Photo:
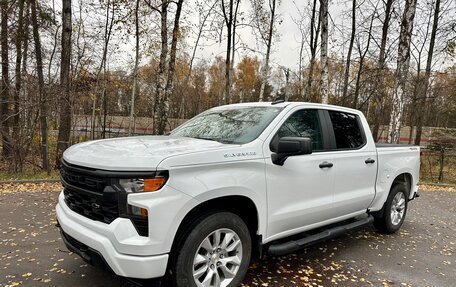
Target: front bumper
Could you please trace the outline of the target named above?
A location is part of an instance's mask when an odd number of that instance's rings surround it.
[[[62,231],[62,238],[69,249],[78,254],[85,260],[91,263],[99,256],[114,273],[120,276],[134,278],[145,279],[161,277],[165,275],[169,254],[147,256],[122,254],[118,251],[107,236],[101,233],[94,231],[97,229],[89,228],[77,221],[83,217],[70,210],[65,203],[60,200],[56,207],[56,213],[58,222]],[[103,224],[97,222],[94,224]]]

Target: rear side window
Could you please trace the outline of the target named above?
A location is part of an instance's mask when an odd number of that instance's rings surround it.
[[[305,109],[297,111],[290,116],[279,129],[277,134],[278,138],[287,137],[309,137],[312,141],[312,147],[314,151],[323,150],[323,140],[321,126],[318,111],[319,110]]]
[[[353,114],[342,112],[328,110],[331,120],[334,132],[337,149],[354,149],[359,148],[364,145],[365,142],[360,125],[360,123],[357,116]]]

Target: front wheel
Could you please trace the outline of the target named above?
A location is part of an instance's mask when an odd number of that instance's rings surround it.
[[[195,287],[205,286],[210,287],[232,287],[239,286],[247,271],[250,262],[251,252],[251,239],[249,229],[243,220],[235,214],[228,212],[217,212],[201,219],[195,222],[183,242],[180,249],[177,254],[175,268],[172,280],[173,285],[179,287],[186,287],[190,286]]]
[[[406,215],[408,204],[407,195],[407,191],[406,187],[402,184],[395,184],[392,188],[385,204],[384,209],[382,214],[375,216],[374,224],[377,229],[381,232],[390,234],[395,232],[400,229],[404,221]]]

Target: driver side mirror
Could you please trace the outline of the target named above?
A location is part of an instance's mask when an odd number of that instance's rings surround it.
[[[272,162],[277,165],[283,166],[286,159],[290,156],[302,155],[307,154],[312,154],[312,142],[310,138],[294,137],[284,137],[279,139],[275,151],[271,156]]]

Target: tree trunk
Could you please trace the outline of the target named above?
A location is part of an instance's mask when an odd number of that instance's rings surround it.
[[[240,4],[240,0],[238,1],[236,1],[236,5],[234,10],[233,19],[232,38],[231,57],[230,67],[231,73],[234,69],[234,61],[236,49],[236,35],[237,21],[237,17]]]
[[[108,81],[107,64],[107,52],[110,39],[112,33],[112,29],[114,24],[115,2],[113,1],[112,5],[111,18],[108,23],[109,15],[109,10],[110,4],[109,6],[110,1],[108,1],[107,12],[106,16],[105,37],[105,46],[102,63],[103,63],[103,89],[101,94],[102,96],[101,102],[102,102],[103,119],[102,126],[102,131],[101,136],[103,139],[106,138],[106,127],[108,111],[107,108]],[[109,22],[109,27],[107,26]]]
[[[385,6],[385,18],[382,27],[382,35],[379,55],[379,59],[377,63],[377,69],[375,85],[374,92],[374,100],[375,104],[374,113],[374,120],[373,137],[375,141],[377,141],[380,124],[381,124],[379,119],[380,117],[382,103],[381,103],[383,95],[384,86],[381,82],[383,78],[385,62],[385,55],[388,33],[389,24],[391,16],[392,10],[392,5],[395,0],[387,0]]]
[[[132,132],[132,126],[134,126],[134,119],[135,103],[135,99],[137,92],[137,81],[138,75],[139,53],[139,17],[138,13],[140,0],[136,0],[135,15],[135,38],[136,42],[135,49],[135,61],[133,75],[133,82],[131,98],[130,114],[128,130],[128,135],[131,136]]]
[[[162,0],[160,15],[161,19],[161,48],[159,62],[159,69],[158,69],[156,94],[154,111],[154,133],[161,134],[160,129],[160,125],[161,120],[160,116],[164,114],[162,103],[165,96],[166,84],[166,61],[168,53],[168,26],[167,20],[168,0]]]
[[[299,54],[298,71],[298,81],[299,87],[298,85],[299,91],[298,89],[299,99],[305,100],[305,95],[303,92],[303,67],[303,61],[304,45],[305,37],[306,37],[303,33],[303,31],[301,31],[301,38]]]
[[[285,80],[284,98],[285,101],[288,101],[289,95],[289,82],[290,70],[289,68],[285,68],[284,70],[285,78],[286,82]]]
[[[445,156],[445,151],[444,147],[440,147],[439,156],[439,171],[438,182],[442,182],[443,180],[443,172]]]
[[[22,82],[21,70],[22,58],[22,44],[24,40],[24,12],[25,0],[19,0],[18,4],[19,10],[17,28],[17,35],[15,40],[16,52],[15,77],[15,89],[13,103],[13,136],[14,142],[13,146],[14,152],[14,166],[15,172],[22,172],[22,167],[23,161],[21,149],[21,140],[20,117],[20,112],[19,108],[20,102],[20,97]]]
[[[352,28],[347,57],[344,76],[343,92],[342,97],[342,105],[345,105],[348,89],[348,84],[350,72],[351,58],[354,42],[356,30],[356,0],[352,0],[352,25],[351,30]]]
[[[35,44],[35,48],[36,64],[38,79],[39,98],[39,102],[40,116],[39,116],[41,135],[41,147],[42,165],[43,169],[47,171],[48,174],[50,174],[50,170],[48,154],[48,141],[47,118],[47,97],[45,91],[43,71],[42,52],[41,43],[39,34],[39,30],[37,14],[36,0],[30,0],[32,16],[33,36]]]
[[[9,62],[8,39],[8,0],[1,0],[1,57],[2,83],[0,97],[0,124],[2,139],[2,154],[4,158],[8,158],[11,152],[10,131],[9,122],[9,108],[10,96],[9,89],[10,85],[9,80]]]
[[[328,66],[328,0],[320,0],[321,26],[321,46],[320,53],[321,61],[320,59],[322,69],[321,70],[321,81],[320,90],[321,102],[324,104],[328,104],[329,95],[328,91],[329,87]]]
[[[225,0],[221,1],[222,10],[225,22],[227,29],[227,40],[225,66],[225,86],[222,102],[227,105],[230,101],[231,95],[231,59],[232,39],[233,19],[233,12],[234,0],[229,0],[229,10],[227,14],[225,4]],[[236,0],[239,1],[241,0]]]
[[[106,102],[105,100],[107,84],[106,65],[108,48],[113,27],[114,21],[115,8],[113,3],[111,15],[111,19],[109,19],[109,14],[110,10],[111,0],[108,0],[107,2],[104,39],[104,44],[102,58],[100,65],[97,72],[96,88],[93,99],[92,108],[91,131],[91,140],[95,139],[96,115],[96,108],[98,97],[100,76],[103,71],[103,88],[101,94],[101,104],[103,105],[104,123],[106,120]],[[106,136],[105,135],[105,124],[103,124],[102,129],[102,137]]]
[[[432,29],[430,41],[429,45],[428,54],[425,72],[425,77],[424,98],[418,102],[418,106],[417,129],[414,144],[416,145],[420,145],[422,133],[423,121],[424,116],[426,112],[426,99],[429,98],[429,94],[430,78],[432,63],[434,49],[436,36],[438,25],[440,10],[440,0],[436,0],[434,16]]]
[[[395,75],[396,81],[395,90],[393,94],[393,106],[389,125],[388,142],[393,143],[398,143],[400,139],[400,132],[401,124],[404,108],[404,94],[406,89],[410,59],[410,45],[416,8],[417,0],[406,0],[405,7],[401,23],[401,29],[399,39],[397,66]]]
[[[276,0],[271,0],[270,3],[270,17],[269,29],[267,38],[266,49],[265,63],[263,68],[262,75],[263,80],[260,89],[259,102],[263,101],[265,88],[268,82],[269,76],[269,72],[270,68],[269,67],[270,55],[272,44],[272,40],[274,29],[275,14],[276,4]]]
[[[70,78],[71,50],[72,19],[72,5],[71,0],[62,0],[62,21],[63,25],[62,30],[61,54],[60,77],[60,86],[62,93],[60,99],[60,120],[59,124],[57,148],[56,161],[56,166],[59,167],[61,158],[64,152],[69,146],[71,130],[71,109]]]
[[[315,21],[317,15],[316,11],[317,7],[317,0],[314,0],[313,2],[311,19],[310,36],[310,42],[309,44],[311,55],[309,66],[309,69],[305,96],[307,101],[311,101],[311,95],[313,79],[313,73],[314,69],[317,50],[318,40],[319,33],[321,25],[321,13],[318,14],[318,18],[317,22]]]
[[[31,13],[30,8],[29,1],[24,1],[24,26],[23,35],[22,68],[21,75],[27,75],[28,73],[27,69],[29,49],[30,33],[30,25],[31,19],[30,15]],[[30,130],[34,122],[34,113],[30,109],[26,109],[23,113],[23,126],[25,130]],[[22,97],[20,101],[27,102],[29,97],[28,93],[28,89],[27,85],[23,85],[21,80],[21,93]]]
[[[166,84],[164,96],[160,105],[161,113],[159,119],[158,133],[163,134],[165,133],[168,121],[169,113],[169,100],[173,91],[174,81],[175,68],[176,64],[176,52],[180,26],[180,18],[183,4],[184,0],[178,0],[177,4],[176,2],[177,8],[175,14],[170,53],[170,58],[169,62],[167,79]]]

